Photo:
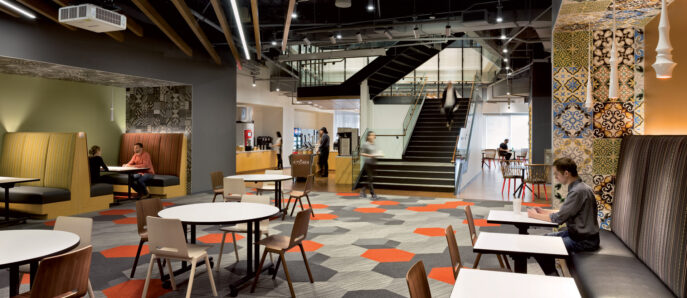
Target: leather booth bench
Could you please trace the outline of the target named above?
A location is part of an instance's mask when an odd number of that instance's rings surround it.
[[[571,271],[583,295],[589,297],[687,297],[687,136],[628,136],[622,141],[611,220],[611,231],[601,230],[600,250],[593,252],[576,253],[571,258]]]
[[[119,165],[125,164],[129,162],[133,155],[133,148],[135,143],[142,143],[145,151],[150,154],[155,173],[153,179],[147,182],[149,193],[168,198],[183,196],[187,194],[187,140],[184,134],[180,133],[126,133],[122,135],[119,154]],[[115,192],[127,192],[128,178],[126,174],[113,174],[105,176],[105,181],[114,184],[114,188]]]
[[[39,181],[19,184],[10,190],[10,209],[28,213],[40,218],[52,219],[58,216],[85,213],[108,208],[113,199],[111,186],[101,186],[93,193],[91,189],[88,165],[86,137],[84,133],[53,133],[31,132],[18,132],[4,134],[0,162],[0,176],[4,176],[28,178],[39,178]],[[0,195],[1,201],[5,200],[3,191]]]

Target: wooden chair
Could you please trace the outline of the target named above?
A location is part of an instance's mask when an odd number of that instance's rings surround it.
[[[264,245],[265,247],[257,272],[254,282],[251,288],[251,293],[254,292],[258,282],[260,274],[267,255],[267,253],[275,253],[279,254],[279,258],[273,274],[272,279],[275,279],[280,264],[283,265],[286,278],[289,286],[290,292],[292,297],[295,297],[295,294],[285,259],[285,252],[296,246],[300,248],[308,275],[310,282],[314,283],[302,242],[306,239],[310,220],[311,210],[307,209],[298,213],[294,222],[290,237],[282,235],[273,235],[259,241],[259,244]]]
[[[261,196],[264,191],[270,192],[274,192],[276,187],[275,182],[264,182],[256,188],[256,194]],[[281,170],[267,170],[266,169],[265,174],[272,175],[283,175],[283,171]]]
[[[302,210],[306,210],[302,203],[302,197],[305,197],[308,203],[309,209],[314,218],[314,211],[312,211],[312,206],[308,194],[311,192],[315,177],[311,173],[307,178],[303,191],[292,190],[290,193],[289,200],[287,201],[286,210],[287,212],[292,199],[296,199],[294,200],[292,209],[291,214],[292,217],[296,207],[296,203],[299,203]],[[281,218],[284,219],[286,215],[285,211]]]
[[[473,217],[472,215],[470,206],[465,206],[465,212],[470,234],[471,244],[474,248],[474,245],[477,239],[477,235]],[[499,254],[496,254],[497,258],[502,269],[506,269],[511,270],[510,264],[506,258]],[[481,258],[482,254],[478,252],[473,266],[473,270],[474,269],[478,268],[479,262]],[[505,266],[504,264],[505,261]]]
[[[496,157],[497,150],[491,149],[486,149],[482,151],[482,169],[485,164],[490,168],[493,161],[495,161]]]
[[[551,166],[544,164],[526,164],[525,168],[523,180],[522,196],[523,200],[527,189],[527,184],[532,185],[534,191],[534,185],[538,186],[537,187],[537,197],[539,197],[540,193],[539,185],[543,185],[545,193],[545,197],[548,202],[548,196],[546,186],[547,181],[550,174],[550,170]]]
[[[83,297],[88,293],[89,273],[91,265],[92,248],[91,244],[86,246],[60,255],[45,258],[40,261],[33,285],[30,291],[14,297],[28,297],[33,298],[56,297],[64,298],[71,297]]]
[[[456,241],[454,231],[450,224],[445,230],[445,234],[447,241],[449,250],[449,254],[451,259],[451,266],[454,278],[455,279],[457,278],[460,270],[463,266],[460,256],[459,248]],[[480,268],[480,270],[501,271],[510,272],[510,270],[502,268]]]
[[[411,298],[432,298],[431,293],[428,281],[426,272],[422,261],[419,261],[413,265],[406,274],[406,278]]]
[[[134,261],[130,276],[130,279],[134,277],[135,272],[142,248],[143,244],[148,241],[147,221],[147,217],[151,216],[153,217],[157,217],[159,212],[163,209],[163,206],[160,198],[151,198],[149,199],[140,200],[136,202],[137,226],[140,239],[136,255]],[[163,268],[159,259],[158,261],[158,268],[162,276],[163,274]]]
[[[224,193],[223,187],[223,179],[224,177],[223,172],[219,171],[215,172],[210,173],[213,192],[214,193],[212,202],[215,202],[216,198],[218,195],[223,197]]]
[[[528,148],[521,148],[517,153],[516,159],[519,160],[523,161],[527,161],[528,153]]]
[[[517,181],[522,179],[522,169],[513,167],[523,165],[516,160],[510,161],[504,161],[506,160],[500,162],[501,166],[501,170],[503,179],[502,188],[502,196],[503,196],[504,189],[506,181],[507,179],[509,188],[507,194],[510,194],[511,184],[511,180],[513,180],[513,188],[515,189]]]
[[[244,194],[246,193],[246,188],[245,183],[243,178],[233,178],[229,177],[223,179],[224,201],[227,202],[239,202]]]
[[[231,233],[233,241],[234,249],[237,263],[239,261],[239,257],[237,243],[235,235],[237,233],[247,233],[247,223],[240,223],[232,226],[221,227],[220,229],[223,233],[218,260],[216,266],[216,270],[220,270],[224,244],[227,233]],[[270,196],[244,195],[241,201],[243,203],[252,203],[270,205]],[[269,236],[269,219],[260,221],[260,233]]]
[[[91,245],[93,218],[60,216],[56,218],[53,230],[70,232],[76,234],[80,237],[79,245],[72,250],[73,251]],[[30,273],[30,265],[24,265],[19,268],[20,273],[26,274]],[[88,283],[88,294],[90,298],[95,298],[91,283],[89,278]]]
[[[188,288],[186,292],[186,298],[191,296],[192,289],[196,268],[197,261],[204,259],[212,291],[214,296],[218,295],[216,289],[208,257],[207,250],[210,246],[191,244],[187,244],[180,219],[170,219],[148,216],[147,218],[151,257],[142,294],[142,298],[146,297],[151,277],[153,262],[160,259],[165,259],[168,269],[173,290],[176,290],[176,284],[173,271],[171,265],[171,260],[179,260],[191,263],[191,269],[188,282]]]

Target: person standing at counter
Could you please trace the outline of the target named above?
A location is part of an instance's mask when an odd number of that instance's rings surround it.
[[[367,185],[363,185],[361,192],[360,197],[366,198],[366,188],[369,188],[371,196],[373,200],[378,199],[374,191],[373,182],[375,173],[376,161],[378,154],[374,144],[376,137],[374,131],[369,131],[366,136],[366,142],[362,146],[360,155],[363,156],[363,170],[367,176]]]
[[[320,168],[320,173],[318,174],[322,177],[328,177],[328,157],[329,153],[330,141],[326,127],[322,127],[319,131],[320,141],[318,150],[319,156],[318,164]]]
[[[279,170],[283,169],[282,152],[282,138],[281,134],[278,130],[276,133],[277,137],[275,141],[274,149],[275,149],[277,157],[277,169]]]

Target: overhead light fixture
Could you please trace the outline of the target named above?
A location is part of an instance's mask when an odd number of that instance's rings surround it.
[[[386,31],[385,29],[384,34],[387,38],[391,40],[392,38],[393,40],[393,37],[391,33],[387,30]]]
[[[248,60],[250,60],[250,56],[248,50],[248,48],[245,37],[244,32],[240,18],[236,2],[236,0],[230,0],[234,16],[235,21],[239,29],[240,37],[246,58]]]
[[[512,94],[509,92],[507,92],[507,95],[510,96]]]
[[[450,25],[446,25],[445,28],[445,36],[447,37],[451,36],[451,27]]]
[[[656,72],[656,77],[660,79],[665,79],[672,78],[672,73],[674,68],[677,64],[672,59],[672,46],[669,37],[670,27],[665,0],[662,0],[661,16],[658,28],[659,34],[659,38],[656,50],[657,55],[656,58],[656,62],[652,66]]]
[[[618,90],[619,86],[618,77],[618,64],[616,34],[616,29],[615,9],[616,9],[615,1],[613,1],[613,31],[612,40],[611,57],[610,62],[611,70],[610,74],[609,99],[619,99]]]
[[[375,8],[372,0],[370,0],[368,3],[367,7],[367,11],[371,12],[374,11]]]
[[[254,75],[252,78],[252,87],[256,87],[256,79]]]
[[[508,49],[507,48],[503,48],[502,52],[504,53],[508,53]]]
[[[336,44],[336,40],[333,34],[329,36],[329,39],[332,44]]]
[[[336,35],[336,39],[341,39],[342,38],[342,34],[341,33],[337,33]]]
[[[272,40],[271,43],[272,46],[276,46],[278,44],[276,40]]]
[[[0,4],[1,4],[25,16],[31,19],[35,19],[36,17],[35,15],[28,11],[16,5],[4,0],[0,0]]]
[[[311,44],[310,40],[309,40],[306,36],[303,40],[307,46],[310,46]]]
[[[504,58],[503,59],[504,62],[508,62],[510,60],[507,58],[508,57]]]
[[[413,30],[413,34],[415,39],[418,39],[419,37],[419,30],[418,26],[415,26]]]
[[[506,70],[510,70],[510,66],[506,66],[505,68]]]
[[[278,87],[276,87],[276,91],[279,92],[280,90],[280,88]]]
[[[362,43],[363,41],[363,40],[362,36],[360,32],[357,32],[356,34],[356,38],[359,43]]]
[[[297,19],[298,17],[298,16],[297,12],[293,11],[291,15],[292,19]]]
[[[498,1],[497,10],[497,16],[496,21],[497,23],[501,23],[503,22],[502,11],[502,6],[500,2],[501,1]]]
[[[507,39],[507,36],[504,34],[503,33],[500,37],[502,41],[503,40]]]

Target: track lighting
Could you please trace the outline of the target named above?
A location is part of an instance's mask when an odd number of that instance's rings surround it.
[[[358,43],[362,43],[363,41],[363,40],[362,36],[360,32],[357,32],[356,35],[356,41],[357,39]]]
[[[336,44],[336,40],[333,34],[329,36],[329,39],[332,44]]]
[[[311,44],[311,42],[306,36],[303,40],[307,46],[310,46]]]
[[[672,73],[674,68],[677,64],[672,59],[672,46],[669,37],[670,27],[665,0],[663,0],[662,4],[660,20],[658,29],[659,33],[659,39],[656,50],[657,54],[656,61],[652,66],[656,72],[656,77],[660,79],[665,79],[672,78]]]
[[[413,30],[413,34],[415,39],[418,39],[419,37],[419,29],[416,25]]]
[[[389,40],[393,39],[393,37],[391,33],[387,30],[386,31],[385,29],[384,34]]]

